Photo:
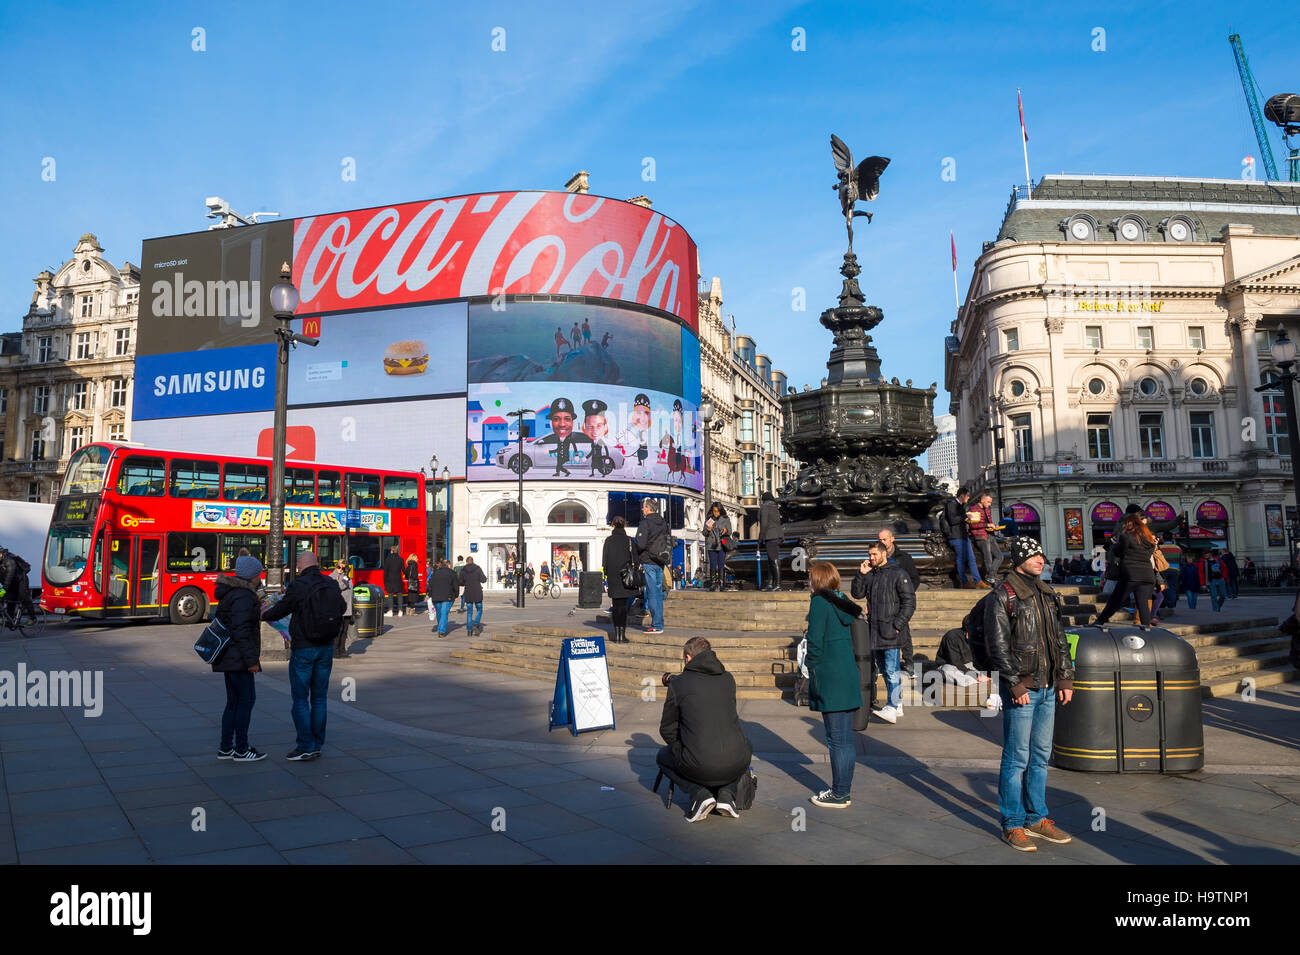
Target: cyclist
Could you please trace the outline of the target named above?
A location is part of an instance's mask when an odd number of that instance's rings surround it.
[[[31,568],[29,564],[19,556],[0,546],[0,588],[4,589],[7,608],[14,616],[14,604],[20,604],[25,617],[24,623],[29,624],[35,621],[35,610],[31,597],[27,576]]]

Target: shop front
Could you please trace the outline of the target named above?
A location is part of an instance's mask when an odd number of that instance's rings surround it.
[[[1016,524],[1016,536],[1026,536],[1042,542],[1042,531],[1041,518],[1037,509],[1028,504],[1018,502],[1010,505],[1011,517]]]

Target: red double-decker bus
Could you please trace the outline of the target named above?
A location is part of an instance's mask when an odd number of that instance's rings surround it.
[[[241,547],[265,563],[269,525],[271,460],[264,458],[238,458],[147,448],[121,443],[93,443],[72,455],[55,507],[43,560],[41,605],[50,613],[97,618],[169,618],[174,623],[198,623],[208,615],[218,574],[231,573]],[[382,563],[394,543],[404,560],[415,554],[424,581],[427,549],[424,475],[418,473],[291,462],[285,466],[285,573],[292,576],[298,551],[312,549],[326,570],[346,558],[354,568],[354,581],[382,585]],[[360,519],[349,529],[345,504],[353,505]]]

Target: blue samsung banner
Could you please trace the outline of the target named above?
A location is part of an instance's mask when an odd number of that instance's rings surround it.
[[[550,710],[548,731],[558,727],[567,726],[573,735],[592,730],[613,729],[615,725],[610,684],[603,636],[563,639],[555,690]]]
[[[231,348],[202,350],[180,353],[136,356],[133,420],[145,420],[274,410],[276,345],[266,344]]]

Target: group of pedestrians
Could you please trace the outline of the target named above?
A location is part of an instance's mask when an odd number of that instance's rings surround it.
[[[1009,522],[995,523],[992,512],[992,494],[983,491],[973,502],[969,488],[961,487],[955,496],[946,501],[939,517],[939,530],[953,550],[956,566],[957,587],[965,589],[990,589],[988,581],[997,575],[1004,557],[998,545],[998,533],[1009,528]],[[975,554],[978,545],[984,564],[984,576],[980,573]]]

